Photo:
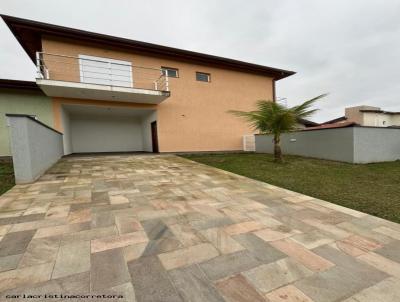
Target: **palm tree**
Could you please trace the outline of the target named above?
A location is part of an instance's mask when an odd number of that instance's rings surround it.
[[[264,100],[259,100],[257,103],[257,110],[248,112],[232,110],[229,112],[235,115],[246,119],[250,123],[252,127],[256,129],[263,134],[273,134],[274,150],[274,161],[279,162],[283,162],[282,152],[280,144],[280,139],[281,133],[290,131],[295,129],[297,122],[301,119],[307,118],[319,109],[311,109],[315,102],[327,95],[328,94],[322,94],[299,105],[292,107],[288,107],[278,103]]]

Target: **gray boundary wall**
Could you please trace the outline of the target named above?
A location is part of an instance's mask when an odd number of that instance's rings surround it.
[[[283,153],[302,156],[346,162],[353,163],[367,163],[400,160],[400,129],[388,128],[366,127],[352,127],[329,129],[299,131],[281,134],[281,144]],[[273,139],[272,135],[256,135],[256,153],[273,153]]]
[[[15,179],[17,184],[28,183],[35,181],[40,176],[63,156],[63,134],[40,122],[29,116],[21,115],[7,114],[7,121],[9,128],[10,142],[14,169]]]

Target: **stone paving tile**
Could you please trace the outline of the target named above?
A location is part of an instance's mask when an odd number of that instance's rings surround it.
[[[216,247],[220,252],[220,253],[225,254],[236,252],[244,249],[245,248],[241,245],[230,236],[223,230],[219,228],[211,228],[199,232],[206,238],[207,242],[208,241]]]
[[[199,264],[200,268],[204,271],[208,278],[212,280],[217,280],[226,277],[248,270],[257,266],[261,265],[261,262],[252,256],[250,252],[246,251],[240,251],[235,253],[227,254],[214,258]]]
[[[67,217],[69,213],[70,209],[70,205],[61,205],[63,206],[58,206],[50,207],[46,214],[45,218],[48,219],[53,219]]]
[[[291,239],[296,242],[302,245],[308,249],[312,249],[317,247],[323,245],[330,243],[334,241],[334,239],[328,237],[318,231],[313,231],[311,232],[305,233],[292,236]]]
[[[300,231],[294,230],[282,231],[271,229],[263,229],[258,231],[254,232],[254,234],[263,240],[268,242],[273,241],[274,241],[290,237],[300,233]]]
[[[106,293],[121,295],[124,297],[122,298],[117,297],[117,301],[124,302],[136,302],[136,299],[134,290],[133,286],[131,282],[128,282],[123,284],[112,287],[106,291],[108,292]]]
[[[381,281],[387,277],[384,273],[373,275],[365,274],[364,270],[358,271],[353,271],[341,266],[336,266],[328,270],[296,282],[293,284],[315,301],[326,302],[340,301],[340,300],[348,297],[376,283]]]
[[[118,232],[116,226],[105,227],[103,228],[86,229],[86,227],[91,227],[84,223],[84,230],[76,232],[69,232],[61,236],[61,245],[63,245],[71,242],[80,241],[87,241],[104,238],[107,237],[112,237],[118,234]]]
[[[37,239],[33,239],[28,246],[26,251],[23,256],[20,262],[19,267],[31,266],[45,263],[50,262],[54,262],[56,259],[60,244],[60,239],[56,237],[48,237],[50,238]]]
[[[90,279],[89,272],[81,273],[62,278],[54,279],[48,281],[36,283],[30,286],[20,287],[5,291],[0,294],[0,301],[16,301],[21,302],[29,300],[36,300],[34,299],[29,299],[25,298],[17,299],[14,298],[6,300],[6,295],[20,295],[24,293],[33,295],[58,294],[65,294],[90,293]],[[60,301],[60,299],[54,299],[43,298],[42,301]],[[67,299],[67,301],[78,301],[73,299]],[[36,301],[40,301],[38,298]]]
[[[91,285],[91,289],[95,291],[101,290],[116,286],[130,281],[130,278],[128,270],[127,265],[124,258],[122,249],[113,249],[97,253],[91,254],[91,270],[90,275]]]
[[[173,285],[170,278],[157,257],[153,257],[144,257],[134,261],[128,262],[128,266],[137,301],[155,301],[176,302],[183,301]]]
[[[0,272],[16,269],[23,255],[24,254],[15,254],[17,255],[12,255],[0,257]]]
[[[400,279],[400,225],[375,217],[271,185],[170,155],[113,155],[113,156],[64,157],[35,183],[16,186],[0,197],[0,295],[9,292],[73,292],[103,294],[123,293],[125,297],[122,301],[165,301],[202,300],[251,301],[338,301],[349,298],[353,302],[359,299],[383,301],[400,299],[395,287]],[[385,291],[393,291],[392,297]]]
[[[313,300],[302,292],[299,289],[292,285],[287,285],[271,292],[267,294],[266,295],[267,299],[272,302],[313,302]]]
[[[162,220],[158,219],[154,219],[150,220],[142,221],[142,225],[147,235],[147,236],[150,240],[154,240],[159,239],[165,237],[172,237],[173,235],[168,227],[164,224]]]
[[[11,229],[12,225],[0,225],[0,236],[2,236],[6,235],[9,230]]]
[[[218,256],[219,254],[215,247],[211,244],[207,243],[202,243],[197,245],[166,253],[159,254],[158,256],[165,269],[169,270],[172,269],[201,262]]]
[[[400,241],[394,241],[374,251],[377,253],[385,257],[398,263],[400,263]]]
[[[267,264],[262,265],[246,271],[242,273],[246,278],[256,289],[265,294],[279,287],[286,285],[302,278],[308,277],[314,273],[301,264],[289,258],[285,258],[275,262]]]
[[[50,279],[54,264],[53,262],[44,264],[17,269],[7,271],[0,273],[0,292],[9,289],[22,286],[29,286],[35,283],[46,281]]]
[[[305,219],[302,221],[318,229],[320,232],[328,234],[331,237],[337,239],[342,239],[351,235],[349,232],[339,228],[334,225],[323,223],[320,220],[316,219]]]
[[[346,222],[337,224],[336,226],[349,232],[354,234],[374,241],[383,244],[388,244],[394,241],[394,239],[381,233],[376,232],[371,228],[363,226],[358,225],[355,220],[350,221],[352,222]]]
[[[126,261],[127,262],[135,260],[141,257],[146,249],[147,245],[148,247],[148,242],[142,242],[144,243],[140,243],[127,246],[123,248],[124,254]]]
[[[118,248],[138,243],[147,242],[148,238],[145,233],[146,232],[141,231],[137,231],[137,232],[101,238],[99,239],[95,239],[91,241],[91,252],[93,253],[100,252],[105,250]]]
[[[355,274],[362,276],[366,275],[371,276],[371,280],[375,278],[379,281],[384,278],[388,276],[388,275],[361,261],[358,258],[352,257],[331,246],[325,245],[312,250],[314,253],[330,261],[336,265],[345,268]]]
[[[91,228],[103,228],[107,227],[114,226],[115,223],[118,228],[118,225],[116,224],[114,215],[112,212],[98,212],[100,213],[96,213],[92,214],[91,224]]]
[[[337,241],[333,243],[330,245],[348,255],[355,257],[359,256],[368,252],[348,243],[341,241]]]
[[[346,238],[340,241],[352,245],[364,251],[368,251],[375,250],[381,247],[382,247],[382,245],[378,243],[363,237],[357,235],[353,235],[351,236]]]
[[[30,230],[34,230],[42,228],[58,226],[66,223],[66,222],[65,218],[60,218],[58,219],[45,219],[36,221],[20,223],[18,224],[14,224],[9,232],[18,232]]]
[[[174,251],[179,249],[183,247],[183,246],[180,241],[179,242],[176,238],[170,237],[164,237],[166,238],[161,238],[156,240],[152,240],[148,241],[141,255],[142,256],[158,255],[159,254]]]
[[[396,277],[400,279],[400,263],[396,262],[395,262],[380,255],[372,252],[368,252],[370,253],[366,253],[359,256],[358,259],[370,265],[381,271]]]
[[[140,224],[139,220],[137,220],[135,216],[123,215],[116,215],[115,219],[115,223],[118,229],[119,234],[132,233],[143,229],[142,225]]]
[[[240,274],[234,276],[217,282],[216,286],[221,294],[227,302],[245,302],[249,301],[256,302],[266,302],[266,300],[256,291],[254,287],[250,285],[246,279]]]
[[[61,225],[53,227],[47,227],[38,229],[36,233],[34,238],[42,238],[61,235],[71,233],[73,233],[88,229],[90,228],[90,224],[88,223],[79,223],[75,224],[71,224]]]
[[[6,234],[0,243],[0,257],[5,256],[19,254],[24,253],[27,247],[35,233],[35,230],[28,230],[30,231],[25,231],[10,233]]]
[[[16,224],[21,223],[35,221],[39,220],[44,218],[45,214],[41,213],[43,214],[34,214],[23,216],[12,217],[0,218],[0,225]]]
[[[330,268],[335,265],[333,263],[321,257],[300,245],[292,241],[288,240],[282,240],[278,241],[271,242],[271,245],[286,254],[299,262],[308,268],[314,271],[322,271],[326,270]]]
[[[398,301],[400,296],[400,280],[393,278],[388,278],[370,287],[365,289],[349,298],[343,301],[344,302],[385,302]]]
[[[381,233],[388,236],[393,238],[397,240],[400,240],[400,231],[397,231],[385,226],[380,226],[380,227],[373,229],[376,232]]]
[[[190,225],[186,224],[178,224],[176,223],[168,226],[171,231],[178,240],[185,246],[190,246],[198,244],[204,241],[198,236],[197,231],[194,230]]]
[[[57,257],[53,273],[51,278],[58,278],[83,272],[90,270],[90,241],[78,241],[71,243],[67,244],[60,247]]]
[[[196,265],[192,265],[183,268],[172,270],[168,272],[171,279],[175,287],[180,294],[184,301],[203,302],[203,301],[216,302],[223,302],[224,300],[212,284],[208,280],[202,271]]]
[[[234,235],[239,234],[250,232],[257,230],[259,230],[265,228],[265,225],[261,223],[254,221],[247,221],[249,222],[244,222],[230,225],[224,228],[225,232],[230,235]]]
[[[255,258],[264,263],[268,263],[276,261],[283,258],[287,257],[285,254],[278,250],[273,247],[268,243],[251,233],[242,234],[233,236],[233,238],[237,241],[251,253]]]

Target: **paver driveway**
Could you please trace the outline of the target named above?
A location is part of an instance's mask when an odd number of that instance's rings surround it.
[[[35,184],[16,186],[0,198],[0,289],[3,301],[10,295],[34,294],[61,295],[123,295],[125,299],[83,298],[76,301],[240,301],[374,301],[400,301],[400,225],[378,218],[173,156],[111,156],[64,158]],[[50,301],[42,296],[28,301]]]

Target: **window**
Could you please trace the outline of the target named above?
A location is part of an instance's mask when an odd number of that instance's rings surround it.
[[[178,69],[174,68],[164,67],[162,67],[162,70],[163,74],[169,77],[171,77],[178,78],[179,74],[178,73]]]
[[[210,75],[209,73],[197,72],[196,73],[196,80],[199,81],[206,82],[210,82]]]
[[[99,57],[84,55],[79,55],[80,77],[80,81],[84,83],[100,84],[105,85],[120,86],[129,87],[133,87],[132,74],[132,66],[131,62]]]

